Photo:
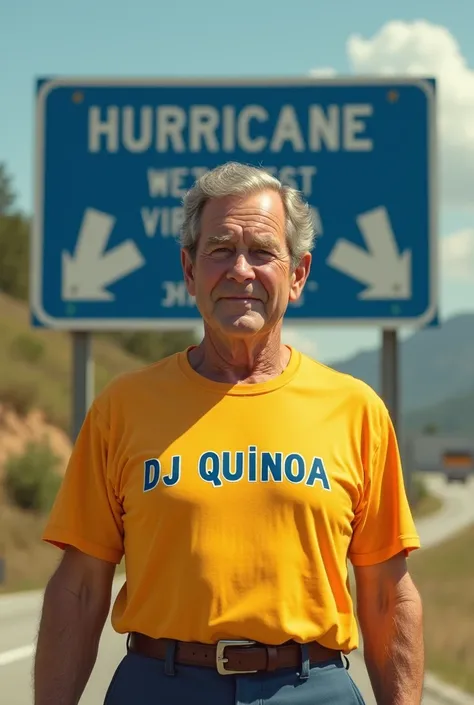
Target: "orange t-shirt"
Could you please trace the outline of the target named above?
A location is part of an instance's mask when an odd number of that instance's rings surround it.
[[[355,565],[371,565],[420,545],[406,497],[396,438],[385,405],[370,387],[359,380],[337,372],[291,349],[290,363],[280,376],[262,383],[232,385],[210,381],[190,368],[186,350],[145,368],[116,378],[94,401],[76,443],[43,539],[64,548],[68,543],[97,558],[119,563],[125,554],[126,581],[113,606],[112,625],[120,633],[136,631],[153,636],[212,643],[224,638],[249,639],[275,645],[291,639],[301,642],[316,640],[329,647],[349,651],[358,646],[358,634],[348,582],[347,557]]]

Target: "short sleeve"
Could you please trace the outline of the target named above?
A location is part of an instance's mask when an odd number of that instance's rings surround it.
[[[353,534],[349,554],[349,558],[354,566],[370,565],[382,562],[403,551],[407,554],[421,546],[405,490],[402,466],[395,430],[385,405],[381,403],[382,410],[379,417],[380,432],[376,434],[378,439],[371,457],[369,457],[365,474],[364,495],[356,511],[353,526]]]
[[[108,456],[108,441],[109,431],[107,422],[94,402],[85,419],[73,449],[65,474],[43,533],[43,540],[62,549],[70,545],[91,556],[114,563],[119,564],[123,555],[122,507],[116,496],[108,471],[110,460]]]

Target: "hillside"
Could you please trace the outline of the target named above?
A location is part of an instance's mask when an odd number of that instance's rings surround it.
[[[414,411],[408,413],[404,419],[404,426],[411,431],[420,431],[428,426],[438,429],[440,432],[458,436],[464,436],[468,438],[474,438],[474,385],[469,393],[449,398],[435,405]]]
[[[400,344],[400,381],[401,405],[406,421],[420,428],[431,423],[448,432],[455,431],[474,434],[474,314],[463,314],[444,321],[440,327],[418,331]],[[378,349],[361,353],[346,360],[333,362],[330,366],[364,380],[380,393],[379,364],[380,353]]]
[[[30,441],[37,442],[46,439],[59,461],[58,471],[63,472],[70,453],[70,428],[72,351],[70,336],[65,333],[30,329],[27,305],[0,293],[0,480],[3,474],[3,464],[9,455],[22,452]],[[46,517],[15,507],[6,499],[2,482],[0,481],[0,558],[4,558],[6,574],[4,582],[0,584],[0,593],[15,589],[27,589],[42,586],[57,564],[57,551],[39,540]],[[116,344],[98,337],[92,342],[95,366],[96,391],[100,390],[111,378],[124,371],[135,369],[144,364],[142,360],[126,353]]]
[[[41,408],[50,422],[64,430],[69,431],[71,401],[72,353],[71,338],[67,333],[45,330],[32,329],[29,324],[28,310],[26,305],[0,293],[0,401],[9,404],[22,415],[34,408]],[[93,339],[93,352],[95,363],[96,392],[103,388],[111,379],[122,372],[135,369],[144,364],[140,359],[128,354],[111,342],[98,338]]]

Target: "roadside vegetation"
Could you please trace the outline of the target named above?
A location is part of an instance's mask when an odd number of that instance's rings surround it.
[[[439,510],[442,506],[442,501],[439,497],[435,496],[429,492],[425,482],[421,473],[415,473],[412,482],[411,495],[411,504],[414,516],[416,520],[422,519]]]
[[[474,525],[440,545],[413,554],[410,565],[411,572],[422,596],[424,605],[425,641],[427,668],[448,682],[474,694]]]

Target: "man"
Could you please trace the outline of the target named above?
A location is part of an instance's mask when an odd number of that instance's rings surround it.
[[[112,622],[117,632],[127,634],[127,651],[114,676],[105,699],[106,705],[222,705],[260,703],[271,705],[350,704],[364,701],[348,673],[346,656],[359,645],[356,621],[348,583],[347,558],[354,566],[359,617],[367,666],[378,704],[415,705],[421,701],[423,653],[420,599],[407,570],[406,557],[419,543],[405,494],[396,439],[385,405],[365,383],[323,366],[281,342],[282,320],[289,303],[299,300],[309,273],[314,236],[310,210],[297,193],[260,169],[230,163],[205,174],[185,197],[181,260],[188,292],[194,296],[205,326],[201,344],[115,380],[96,399],[85,420],[43,538],[65,550],[62,562],[46,588],[35,663],[35,705],[76,705],[95,665],[99,640],[109,608],[114,569],[125,555],[126,581],[113,607]]]

